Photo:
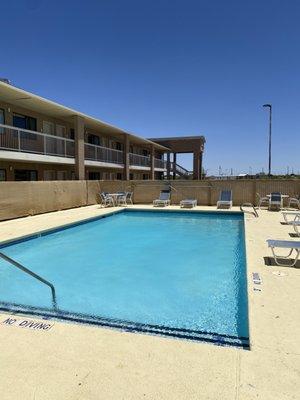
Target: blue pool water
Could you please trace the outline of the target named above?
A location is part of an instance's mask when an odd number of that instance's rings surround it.
[[[126,210],[106,217],[3,247],[0,251],[31,269],[55,285],[60,316],[74,315],[81,319],[92,320],[106,325],[168,335],[173,336],[201,339],[238,345],[247,343],[248,333],[248,322],[244,228],[243,214],[159,212]],[[25,311],[29,306],[34,310],[51,311],[51,293],[49,288],[0,259],[0,300],[3,307],[19,307]]]

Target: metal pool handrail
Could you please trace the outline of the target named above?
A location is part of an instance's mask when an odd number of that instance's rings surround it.
[[[54,285],[48,281],[32,271],[22,265],[16,261],[12,259],[6,255],[4,253],[0,252],[0,257],[4,259],[4,260],[18,268],[24,272],[30,275],[41,282],[50,287],[52,296],[52,301],[54,309],[57,309],[56,293],[55,290]]]
[[[245,213],[249,213],[254,215],[257,219],[259,216],[257,212],[257,211],[252,203],[244,203],[240,206],[240,210]],[[243,206],[244,207],[248,207],[253,208],[253,211],[244,210]]]

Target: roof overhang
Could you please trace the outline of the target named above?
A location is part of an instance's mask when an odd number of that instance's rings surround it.
[[[196,151],[204,151],[204,145],[206,141],[204,136],[182,136],[178,137],[153,138],[148,139],[157,143],[170,149],[171,152],[178,153],[190,153]]]

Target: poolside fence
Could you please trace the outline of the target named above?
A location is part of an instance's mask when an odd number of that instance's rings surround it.
[[[171,200],[171,204],[178,204],[181,199],[188,198],[197,199],[199,205],[215,205],[221,189],[233,189],[233,205],[240,205],[246,202],[256,204],[256,192],[262,196],[274,191],[293,196],[300,194],[300,179],[247,180],[225,181],[218,180],[190,181],[186,180],[164,181],[47,181],[25,182],[0,182],[0,221],[19,217],[84,206],[98,203],[100,190],[113,193],[120,191],[132,191],[134,203],[139,204],[148,204],[158,197],[160,190],[171,184]]]

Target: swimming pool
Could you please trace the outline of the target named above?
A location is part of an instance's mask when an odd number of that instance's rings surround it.
[[[0,258],[0,309],[45,316],[118,328],[123,330],[149,333],[247,348],[249,343],[244,223],[243,214],[166,211],[140,211],[129,209],[94,220],[38,235],[1,246],[1,252],[34,271],[52,283],[55,287],[58,310],[53,309],[50,289]]]

